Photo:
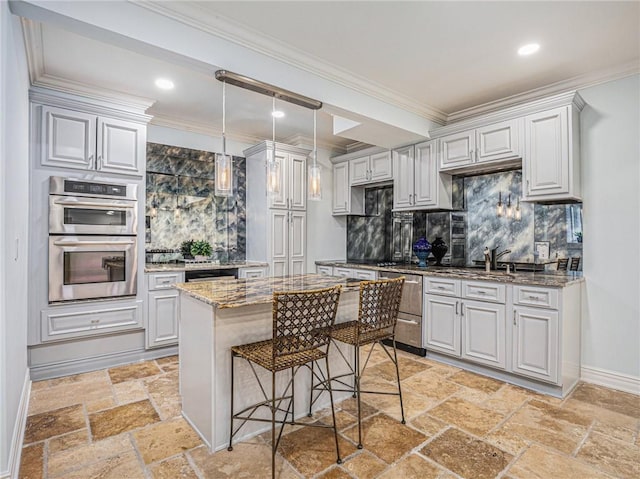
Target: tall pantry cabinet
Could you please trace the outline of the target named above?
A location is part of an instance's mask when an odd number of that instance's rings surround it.
[[[277,193],[269,195],[267,191],[267,163],[273,155],[273,142],[264,141],[244,151],[247,163],[247,261],[266,261],[269,265],[269,275],[279,277],[296,274],[304,274],[306,270],[306,235],[307,217],[306,206],[307,164],[308,150],[276,142],[275,160],[278,166],[278,180],[280,187]]]

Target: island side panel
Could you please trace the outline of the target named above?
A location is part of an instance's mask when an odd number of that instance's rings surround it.
[[[215,439],[212,449],[219,450],[228,447],[229,435],[231,381],[230,376],[231,346],[272,338],[272,307],[270,303],[236,308],[216,309],[214,323],[215,335],[215,413],[214,421]],[[265,399],[249,366],[245,360],[236,358],[235,369],[234,410],[238,410]],[[295,414],[297,418],[305,417],[308,410],[310,387],[310,372],[303,367],[295,376]],[[348,321],[357,319],[358,302],[359,294],[357,290],[342,292],[339,304],[336,322]],[[247,422],[234,439],[234,443],[271,429],[270,423]],[[330,365],[332,376],[347,372],[348,368],[334,346],[330,348]],[[269,397],[271,393],[271,373],[255,365],[256,370]],[[290,379],[290,370],[277,373],[277,390],[280,395]],[[324,393],[314,405],[314,411],[330,405],[328,394]],[[353,359],[353,348],[341,344],[340,348],[348,359]],[[349,392],[335,393],[336,402],[349,397]],[[259,417],[270,418],[270,414],[265,407],[264,412]],[[234,426],[240,425],[240,421],[235,421]]]
[[[198,433],[210,449],[213,442],[213,410],[214,406],[213,379],[215,368],[213,314],[213,307],[182,292],[180,292],[180,331],[179,354],[180,391],[182,398],[182,414]]]

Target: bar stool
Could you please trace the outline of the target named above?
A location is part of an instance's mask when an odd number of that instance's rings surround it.
[[[231,347],[231,410],[229,451],[233,450],[232,444],[233,438],[247,421],[271,422],[272,443],[272,478],[275,478],[275,455],[285,424],[298,424],[308,426],[332,428],[334,432],[338,464],[342,462],[339,450],[332,389],[329,383],[327,388],[330,396],[333,421],[333,425],[299,423],[295,421],[294,406],[295,373],[303,366],[312,369],[309,365],[325,359],[327,375],[329,371],[328,352],[330,341],[330,333],[335,321],[341,286],[307,291],[277,292],[273,294],[272,312],[273,318],[273,335],[272,339]],[[238,412],[234,412],[234,361],[236,357],[246,359],[260,387],[264,400],[245,408]],[[271,372],[271,397],[266,393],[255,368],[254,363]],[[280,397],[276,396],[276,373],[291,369],[291,377]],[[266,409],[271,412],[270,419],[253,416],[257,411]],[[282,424],[276,441],[276,424]],[[242,421],[234,432],[234,420]],[[282,405],[287,399],[288,403],[286,410]],[[283,418],[276,418],[277,413],[284,414]],[[292,420],[286,421],[290,412]]]
[[[566,271],[569,263],[569,258],[561,258],[557,260],[557,270],[560,271]]]
[[[360,290],[358,320],[337,324],[331,332],[331,341],[338,341],[354,347],[354,360],[352,365],[339,348],[336,348],[349,367],[351,372],[334,377],[327,375],[330,380],[322,381],[315,385],[312,383],[309,416],[311,416],[311,405],[318,399],[313,399],[314,391],[323,391],[330,387],[330,382],[335,381],[349,389],[343,389],[333,388],[332,391],[353,392],[353,397],[357,398],[358,422],[358,448],[362,449],[361,393],[399,395],[402,421],[405,425],[404,412],[395,339],[395,330],[405,277],[386,280],[360,281]],[[395,365],[398,389],[397,393],[361,390],[360,382],[376,342],[380,345]],[[360,369],[360,346],[372,345],[363,367]],[[393,348],[393,357],[382,341],[391,340]],[[343,381],[342,377],[354,376],[353,387]]]
[[[570,261],[569,268],[570,271],[578,271],[581,259],[580,255],[576,257],[572,257]]]

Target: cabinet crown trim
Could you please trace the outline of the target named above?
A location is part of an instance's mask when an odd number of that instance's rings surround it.
[[[331,163],[334,164],[348,161],[353,159],[360,158],[383,152],[387,152],[390,150],[382,147],[370,147],[359,150],[330,158]]]
[[[247,158],[269,151],[273,150],[273,142],[270,140],[265,140],[243,151],[244,156]],[[310,154],[312,150],[298,147],[279,142],[275,142],[276,151],[279,152],[301,155],[306,157]]]
[[[433,139],[460,132],[489,125],[503,121],[523,117],[527,115],[559,107],[573,105],[580,111],[583,109],[586,103],[576,90],[561,94],[548,97],[506,108],[496,109],[495,111],[459,121],[434,129],[429,132],[430,137]]]

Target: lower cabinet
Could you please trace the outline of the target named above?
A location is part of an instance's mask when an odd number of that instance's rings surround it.
[[[246,267],[238,269],[238,278],[245,278],[249,279],[254,278],[262,278],[267,276],[266,269],[265,267],[261,267],[255,266],[257,267]]]
[[[316,265],[316,273],[319,274],[327,275],[332,276],[333,274],[333,267],[331,266],[320,265]]]
[[[427,294],[425,299],[426,331],[426,349],[453,355],[459,357],[461,353],[461,327],[459,315],[459,307],[460,302],[459,298],[454,298]]]
[[[505,305],[476,301],[464,300],[461,305],[462,333],[462,347],[461,356],[466,359],[502,369],[506,369],[506,346]]]
[[[161,273],[151,273],[146,275],[147,295],[146,347],[149,348],[177,345],[179,337],[179,294],[173,285],[184,281],[184,272],[165,272]]]
[[[333,272],[332,270],[334,276],[340,276],[346,278],[351,278],[363,280],[373,280],[377,279],[377,272],[373,270],[369,270],[357,268],[333,267]]]
[[[558,312],[544,309],[518,306],[514,306],[513,325],[513,372],[530,377],[556,383],[558,379],[558,357],[559,317]]]

